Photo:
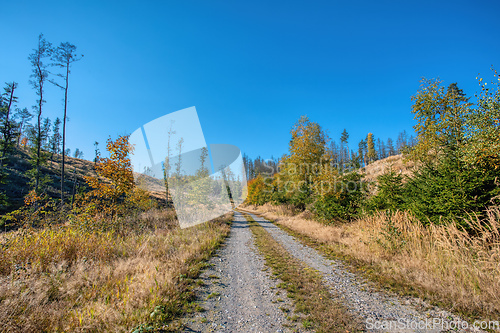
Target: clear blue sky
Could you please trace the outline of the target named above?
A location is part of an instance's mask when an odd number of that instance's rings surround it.
[[[476,77],[479,72],[490,79],[490,65],[500,68],[499,19],[500,1],[187,1],[3,1],[2,6],[0,82],[19,81],[19,107],[31,107],[37,98],[28,84],[31,69],[27,57],[36,44],[40,32],[55,45],[69,40],[85,58],[74,65],[70,86],[68,145],[71,149],[80,148],[88,159],[93,158],[93,142],[100,141],[102,150],[108,136],[130,133],[143,124],[167,113],[196,105],[207,142],[233,144],[252,157],[279,156],[287,151],[290,127],[303,114],[320,123],[337,141],[344,126],[349,131],[351,148],[357,147],[357,142],[371,132],[377,137],[394,139],[401,130],[411,131],[414,124],[410,98],[417,90],[421,76],[432,78],[439,77],[447,83],[456,82],[470,95],[477,89]],[[50,86],[44,114],[52,119],[62,115],[62,93]]]

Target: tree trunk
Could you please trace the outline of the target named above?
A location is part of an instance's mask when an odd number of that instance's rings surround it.
[[[61,183],[60,187],[61,195],[61,209],[64,203],[64,183],[65,161],[65,131],[66,127],[67,107],[67,102],[69,74],[69,69],[70,63],[68,58],[66,65],[65,89],[64,106],[63,126],[62,141],[62,151],[61,174]]]

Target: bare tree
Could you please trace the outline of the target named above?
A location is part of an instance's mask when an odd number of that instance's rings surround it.
[[[64,83],[60,84],[53,80],[49,81],[51,82],[60,88],[64,90],[64,114],[63,118],[62,141],[62,152],[61,175],[61,182],[60,186],[61,196],[61,207],[64,202],[64,193],[65,159],[66,150],[65,149],[65,136],[66,132],[67,110],[68,98],[69,78],[70,70],[72,63],[81,59],[83,55],[78,56],[76,53],[76,46],[69,43],[69,42],[59,44],[55,51],[52,58],[54,62],[53,65],[64,70],[63,74],[60,73],[55,75],[63,79]]]

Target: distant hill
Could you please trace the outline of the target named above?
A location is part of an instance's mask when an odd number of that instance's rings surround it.
[[[5,175],[4,184],[0,184],[0,190],[7,195],[9,205],[5,207],[0,207],[0,214],[4,214],[20,207],[24,204],[24,197],[30,191],[29,178],[26,174],[32,167],[29,161],[29,149],[21,147],[17,149],[13,155],[6,159],[5,166]],[[66,198],[70,199],[73,188],[75,176],[80,187],[87,188],[84,176],[97,176],[94,167],[94,162],[82,159],[65,156],[65,178],[64,189]],[[42,174],[49,176],[51,180],[46,189],[46,193],[53,198],[60,198],[60,188],[61,172],[60,172],[62,156],[54,153],[52,161],[50,159],[47,165],[41,168]],[[146,176],[141,176],[141,182],[146,182],[152,190],[151,196],[159,202],[165,202],[165,192],[162,193],[161,180],[156,179]]]

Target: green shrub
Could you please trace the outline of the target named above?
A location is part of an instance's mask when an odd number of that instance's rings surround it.
[[[428,221],[435,223],[442,223],[442,217],[446,220],[456,220],[467,216],[472,213],[480,213],[490,204],[492,199],[500,192],[496,183],[496,178],[500,175],[499,170],[482,168],[471,165],[466,165],[459,161],[448,158],[443,158],[436,163],[423,165],[414,175],[406,185],[405,195],[408,200],[405,206],[423,222]]]
[[[378,177],[376,185],[377,191],[366,203],[366,208],[368,211],[387,210],[394,211],[404,209],[404,194],[403,177],[395,172],[391,170],[390,171]]]

